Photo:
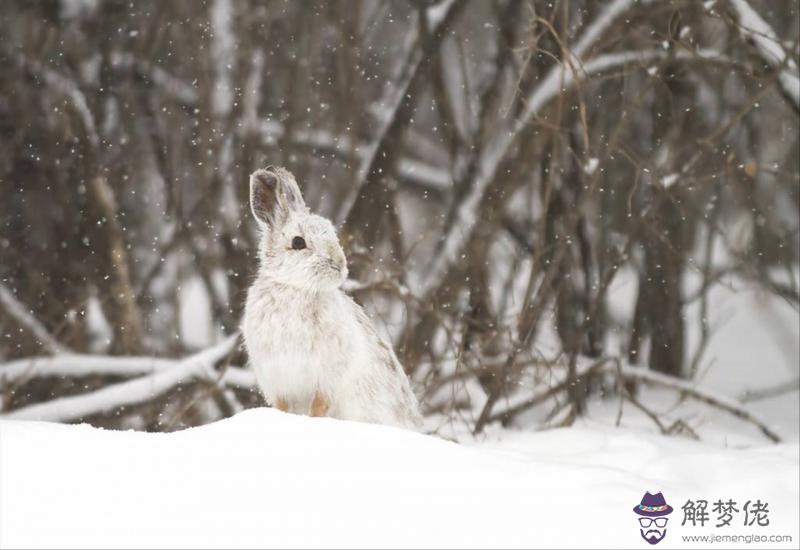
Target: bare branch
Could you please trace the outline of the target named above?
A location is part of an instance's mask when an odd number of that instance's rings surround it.
[[[781,442],[781,437],[766,425],[766,423],[732,399],[714,393],[708,390],[697,388],[692,382],[678,379],[664,374],[627,365],[621,365],[619,373],[627,380],[642,382],[677,391],[685,395],[712,406],[723,410],[739,418],[756,426],[767,438],[776,443]]]
[[[14,295],[6,286],[0,283],[0,304],[8,315],[32,333],[41,345],[53,353],[64,353],[69,351],[69,348],[60,343],[46,328],[41,322],[32,315],[29,311]]]
[[[426,10],[425,15],[425,29],[422,23],[417,23],[417,31],[409,35],[416,38],[407,45],[404,66],[407,67],[385,102],[388,106],[375,141],[371,145],[359,172],[359,181],[342,209],[346,233],[352,230],[354,224],[361,223],[361,214],[366,211],[375,212],[375,206],[370,204],[374,190],[390,172],[396,156],[399,140],[411,120],[411,113],[416,97],[415,89],[422,83],[425,71],[435,57],[434,53],[438,50],[447,28],[464,7],[466,3],[447,0]],[[372,229],[364,234],[375,235],[376,231]]]
[[[570,72],[566,64],[560,64],[553,67],[542,81],[527,98],[525,107],[521,115],[507,131],[500,131],[483,152],[479,161],[474,183],[457,212],[457,218],[441,241],[441,253],[437,254],[424,284],[424,293],[436,287],[444,276],[450,263],[457,259],[476,224],[478,207],[482,203],[487,188],[495,178],[499,166],[510,150],[516,143],[523,130],[549,101],[561,93],[561,83],[567,84]],[[583,59],[594,44],[622,14],[631,9],[637,3],[632,0],[615,0],[604,7],[600,15],[587,28],[572,51],[567,53],[569,65],[575,67],[584,65]],[[605,70],[615,65],[605,58],[596,62],[595,71]],[[616,65],[631,61],[627,56],[621,56]],[[591,67],[584,67],[584,74],[591,74]]]
[[[620,377],[626,381],[636,381],[673,390],[711,406],[725,411],[757,427],[767,438],[776,443],[781,442],[781,437],[762,420],[732,399],[698,387],[693,383],[647,369],[621,364],[615,358],[606,358],[590,364],[579,366],[574,377],[567,376],[560,382],[539,393],[527,400],[491,416],[487,423],[498,421],[508,422],[515,416],[546,401],[565,390],[571,385],[592,376],[604,374]]]

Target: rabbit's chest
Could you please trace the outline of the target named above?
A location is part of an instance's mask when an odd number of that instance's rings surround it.
[[[333,303],[307,304],[267,296],[262,300],[249,300],[244,326],[245,338],[253,367],[264,390],[277,396],[296,396],[302,398],[321,388],[330,386],[344,367],[344,359],[348,354],[349,342]]]
[[[334,318],[324,312],[309,311],[299,312],[288,312],[284,311],[283,314],[272,315],[266,325],[267,330],[265,346],[272,354],[276,354],[293,357],[306,362],[313,362],[325,360],[332,361],[343,351],[343,343],[339,333],[339,326]]]

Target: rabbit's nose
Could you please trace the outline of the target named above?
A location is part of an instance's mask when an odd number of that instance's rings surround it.
[[[328,258],[332,262],[339,267],[340,271],[346,269],[346,258],[343,251],[339,245],[332,243],[325,247],[325,251]]]

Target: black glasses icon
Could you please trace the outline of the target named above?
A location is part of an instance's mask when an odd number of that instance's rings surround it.
[[[641,517],[643,518],[639,518],[639,522],[642,528],[646,528],[650,527],[654,523],[659,528],[665,527],[667,523],[669,518],[664,517],[652,518],[647,518]]]

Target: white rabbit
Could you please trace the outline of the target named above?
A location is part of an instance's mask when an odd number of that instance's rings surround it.
[[[366,314],[340,287],[347,276],[346,259],[331,221],[310,213],[292,174],[284,169],[271,167],[254,172],[250,178],[250,197],[252,211],[261,229],[259,252],[260,268],[256,279],[248,291],[243,327],[244,341],[260,388],[269,403],[284,411],[413,428],[419,427],[421,422],[418,404],[405,374],[389,343],[379,336]]]

